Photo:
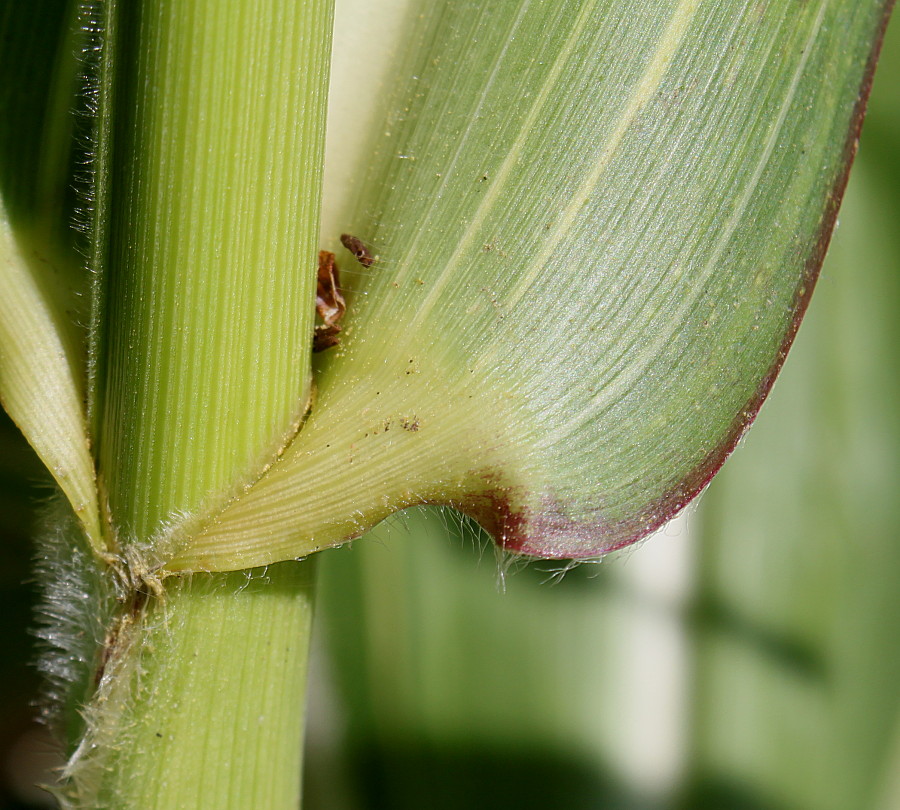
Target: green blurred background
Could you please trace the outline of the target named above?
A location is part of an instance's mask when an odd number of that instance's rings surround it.
[[[347,548],[321,554],[322,585],[313,673],[306,781],[308,810],[360,810],[372,808],[590,808],[768,810],[898,810],[900,804],[900,275],[900,27],[888,33],[858,157],[830,252],[813,303],[779,381],[750,433],[695,508],[637,549],[560,574],[550,564],[523,566],[497,557],[483,536],[449,512],[406,513]],[[39,687],[29,635],[34,589],[30,579],[31,532],[41,500],[51,493],[49,479],[5,416],[0,424],[0,633],[0,809],[53,806],[29,786],[58,761],[49,738],[32,720]]]

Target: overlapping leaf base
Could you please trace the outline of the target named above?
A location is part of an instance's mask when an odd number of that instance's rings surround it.
[[[449,503],[478,518],[506,548],[544,557],[592,556],[635,540],[665,522],[706,484],[752,420],[783,360],[815,282],[853,154],[887,2],[816,2],[794,5],[621,2],[454,4],[416,25],[407,39],[409,57],[396,69],[397,89],[360,176],[358,212],[345,226],[368,244],[377,261],[352,281],[340,346],[322,355],[316,400],[307,424],[258,481],[209,505],[173,531],[161,548],[172,569],[229,569],[300,556],[356,536],[391,512],[414,503]]]

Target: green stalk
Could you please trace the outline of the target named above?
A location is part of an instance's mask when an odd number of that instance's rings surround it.
[[[103,13],[104,53],[100,74],[95,265],[98,276],[91,406],[99,480],[110,517],[109,546],[123,561],[120,611],[108,629],[96,679],[98,689],[86,706],[87,730],[74,748],[65,794],[73,806],[135,808],[216,807],[294,808],[298,804],[304,692],[313,585],[311,564],[290,562],[258,572],[154,579],[154,539],[174,516],[196,510],[207,497],[253,477],[296,432],[310,396],[310,357],[331,23],[331,0],[246,0],[225,4],[209,0],[144,0],[109,4]]]
[[[331,18],[329,0],[254,0],[225,4],[207,0],[148,0],[121,5],[117,18],[109,140],[108,188],[100,190],[101,212],[109,221],[102,321],[97,353],[99,466],[122,541],[146,541],[176,512],[194,510],[207,495],[231,488],[239,477],[252,477],[296,429],[310,394],[310,355]]]
[[[299,806],[306,677],[311,626],[314,563],[287,562],[264,569],[221,575],[195,575],[167,587],[165,602],[156,602],[134,629],[133,639],[114,675],[127,681],[124,700],[110,699],[109,711],[100,718],[114,731],[104,743],[108,754],[100,769],[87,768],[80,782],[92,790],[79,796],[85,806],[107,808],[294,808]]]

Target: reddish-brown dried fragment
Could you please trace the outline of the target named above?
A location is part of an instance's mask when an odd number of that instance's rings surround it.
[[[316,310],[324,323],[315,327],[313,343],[313,351],[318,352],[338,344],[338,335],[341,330],[339,323],[346,309],[346,304],[339,286],[339,271],[333,253],[324,250],[319,252],[316,298]]]
[[[339,335],[341,328],[338,324],[326,325],[322,324],[315,327],[312,348],[313,352],[319,352],[337,345],[339,341]]]
[[[339,286],[339,270],[333,253],[324,250],[319,252],[317,280],[316,303],[317,312],[326,326],[331,326],[337,323],[342,317],[346,309],[346,305]]]
[[[374,258],[369,251],[366,245],[358,238],[349,234],[342,234],[340,237],[341,242],[347,250],[351,252],[363,267],[370,268],[374,262]]]

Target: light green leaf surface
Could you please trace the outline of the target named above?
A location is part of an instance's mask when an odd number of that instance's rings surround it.
[[[85,365],[84,336],[77,324],[84,285],[77,256],[66,233],[68,208],[66,198],[72,182],[68,173],[71,150],[75,40],[66,34],[67,17],[65,3],[49,9],[27,4],[9,4],[0,15],[0,39],[4,43],[0,69],[0,400],[65,493],[95,550],[102,550],[97,490],[85,418]]]
[[[510,550],[549,557],[592,556],[640,537],[670,517],[707,482],[751,420],[779,367],[812,288],[842,190],[887,2],[830,0],[793,5],[686,1],[457,4],[412,19],[393,73],[395,91],[358,177],[359,203],[341,228],[367,241],[378,260],[370,270],[357,269],[344,252],[350,310],[340,347],[321,357],[315,406],[301,433],[260,480],[177,528],[168,541],[181,548],[170,569],[227,569],[300,556],[355,536],[398,508],[417,503],[449,503],[474,516]]]

